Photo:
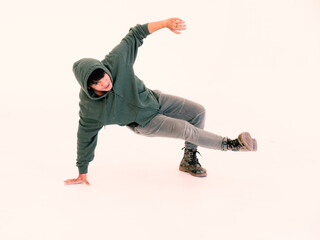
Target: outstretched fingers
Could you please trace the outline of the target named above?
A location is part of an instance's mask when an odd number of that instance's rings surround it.
[[[67,185],[79,184],[83,184],[83,183],[87,185],[91,185],[90,184],[87,180],[77,179],[79,178],[75,178],[71,179],[68,179],[64,181],[64,184]]]
[[[78,184],[80,182],[75,178],[71,179],[68,179],[64,181],[65,185],[76,184]]]

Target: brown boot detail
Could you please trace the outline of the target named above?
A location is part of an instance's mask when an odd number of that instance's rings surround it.
[[[238,137],[238,138],[233,140],[229,139],[224,143],[222,143],[227,145],[227,150],[236,151],[257,151],[257,143],[256,139],[252,138],[248,132],[242,132]]]
[[[206,169],[203,168],[199,162],[197,157],[196,154],[200,152],[197,151],[197,149],[184,149],[184,156],[180,164],[179,169],[181,171],[190,173],[192,176],[203,177],[207,176],[207,174]]]

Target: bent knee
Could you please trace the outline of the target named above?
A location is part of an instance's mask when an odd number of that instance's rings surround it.
[[[195,113],[196,111],[196,117],[194,118],[203,119],[204,119],[206,115],[206,110],[204,106],[200,104],[197,106]]]
[[[200,104],[199,105],[199,115],[201,115],[205,116],[206,112],[206,110],[204,106]]]

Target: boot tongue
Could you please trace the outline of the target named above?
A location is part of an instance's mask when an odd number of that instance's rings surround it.
[[[191,150],[189,154],[190,154],[190,159],[189,164],[197,166],[195,165],[197,165],[201,167],[201,164],[200,164],[196,155],[198,153],[201,155],[197,150],[198,149],[194,149],[192,150]]]

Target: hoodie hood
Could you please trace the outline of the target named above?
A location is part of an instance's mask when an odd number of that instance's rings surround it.
[[[97,100],[103,98],[107,93],[107,91],[104,95],[100,96],[97,96],[94,92],[93,90],[89,90],[87,87],[87,82],[90,75],[93,71],[99,68],[105,71],[109,76],[112,82],[113,82],[112,76],[109,70],[98,60],[90,58],[84,58],[74,63],[73,67],[73,71],[76,78],[81,87],[82,91],[84,91],[89,98],[93,100]]]

